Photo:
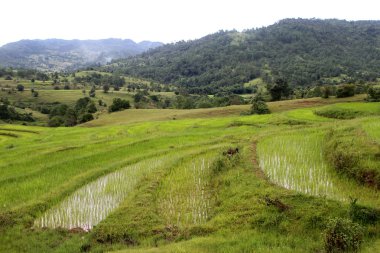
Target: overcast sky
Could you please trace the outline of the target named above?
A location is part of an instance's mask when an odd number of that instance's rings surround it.
[[[10,42],[25,39],[45,39],[49,38],[78,39],[129,38],[138,42],[143,40],[160,41],[165,43],[198,38],[222,29],[234,29],[241,30],[270,25],[284,18],[334,18],[350,20],[380,20],[380,0],[370,0],[282,0],[174,0],[0,0],[0,45]]]

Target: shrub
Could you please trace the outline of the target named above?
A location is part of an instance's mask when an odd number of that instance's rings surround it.
[[[215,159],[211,166],[213,174],[216,175],[224,171],[226,171],[234,167],[238,164],[240,160],[240,156],[238,152],[238,151],[232,155],[227,154],[230,153],[227,151],[225,152],[223,152],[222,155],[221,155]],[[228,150],[234,150],[233,148],[232,148]],[[239,150],[238,148],[235,150]]]
[[[251,114],[269,114],[270,112],[270,111],[261,94],[259,94],[261,93],[257,94],[255,98],[253,99],[253,103],[251,109]]]
[[[357,203],[357,199],[351,199],[351,201],[349,211],[349,215],[352,221],[357,222],[363,224],[371,224],[373,225],[377,223],[377,222],[380,218],[380,211],[370,208],[358,205]]]
[[[24,86],[20,84],[17,85],[17,90],[21,92],[24,91]]]
[[[341,119],[352,119],[360,115],[360,113],[356,111],[346,109],[338,108],[322,108],[314,111],[315,114],[319,116],[330,118]]]
[[[359,248],[362,242],[363,233],[361,226],[353,222],[348,219],[339,218],[329,219],[325,233],[325,248],[326,252],[356,252]]]
[[[69,108],[66,112],[64,118],[64,125],[68,127],[75,126],[77,123],[77,117],[76,113],[74,109]]]
[[[19,113],[12,107],[6,104],[0,104],[0,119],[7,120],[11,120],[30,121],[34,121],[34,118],[33,118],[31,113]]]
[[[51,109],[49,107],[45,106],[41,106],[39,109],[40,112],[44,114],[49,114]]]
[[[113,104],[109,107],[109,112],[113,112],[122,110],[131,108],[130,107],[130,105],[129,101],[122,99],[118,98],[114,98],[113,100]]]
[[[336,96],[337,98],[350,97],[355,95],[355,86],[353,85],[343,85],[339,87],[338,87],[336,91]]]
[[[266,103],[264,102],[266,101],[257,101],[253,103],[251,112],[253,113],[251,114],[269,114],[270,112],[270,111]]]
[[[53,118],[55,116],[64,116],[68,108],[68,106],[64,104],[58,104],[56,105],[50,109],[49,118]]]
[[[80,123],[84,123],[90,121],[94,119],[93,115],[90,113],[85,113],[87,114],[83,114],[80,118]]]
[[[108,92],[110,88],[111,87],[107,84],[106,84],[104,85],[103,86],[103,91],[104,93],[108,93]]]
[[[326,99],[330,97],[329,96],[331,95],[331,88],[329,86],[325,86],[321,88],[321,97]]]
[[[92,101],[90,101],[87,106],[87,108],[86,108],[88,113],[94,113],[98,110],[97,109],[94,102]]]
[[[76,112],[79,112],[86,109],[86,108],[91,101],[89,97],[83,97],[85,98],[81,98],[77,100],[74,108]]]
[[[368,90],[368,96],[367,100],[371,102],[376,102],[380,101],[380,87],[370,87]]]
[[[96,93],[96,91],[95,86],[92,86],[91,90],[89,92],[89,96],[91,97],[95,97]]]
[[[55,116],[51,118],[48,122],[48,126],[51,127],[57,127],[61,126],[64,122],[63,118],[60,116]]]

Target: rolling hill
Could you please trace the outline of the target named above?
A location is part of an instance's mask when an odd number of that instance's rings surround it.
[[[19,68],[35,68],[41,70],[59,71],[72,70],[96,64],[105,64],[113,59],[124,58],[138,54],[163,44],[159,42],[144,41],[137,43],[128,39],[124,40],[120,39],[86,40],[72,40],[48,39],[46,40],[23,40],[16,42],[10,43],[0,47],[0,65]]]
[[[147,78],[164,83],[173,83],[184,87],[191,93],[212,94],[224,89],[239,93],[245,83],[257,78],[261,78],[267,83],[271,83],[275,79],[281,77],[286,79],[291,84],[297,86],[305,86],[319,84],[332,84],[342,82],[362,82],[375,81],[380,75],[378,69],[380,65],[380,21],[357,21],[306,19],[285,19],[270,26],[257,29],[246,30],[242,32],[234,31],[220,31],[197,40],[185,41],[169,44],[130,58],[117,60],[107,66],[101,67],[103,71],[118,72],[133,76]]]

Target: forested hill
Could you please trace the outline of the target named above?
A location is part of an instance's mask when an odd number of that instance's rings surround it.
[[[194,93],[215,93],[222,87],[239,91],[244,83],[256,78],[260,77],[269,82],[277,77],[285,78],[290,84],[303,86],[319,83],[328,83],[334,81],[335,77],[342,77],[350,82],[369,81],[380,77],[380,21],[359,21],[351,22],[339,20],[297,19],[287,19],[267,27],[240,32],[234,31],[221,31],[196,40],[165,45],[132,58],[115,61],[111,64],[102,68],[108,71],[119,71],[129,75],[151,79],[161,82],[181,85]]]
[[[120,39],[88,40],[71,40],[50,39],[46,40],[24,40],[4,45],[0,49],[0,66],[14,67],[19,68],[35,68],[41,70],[59,71],[68,70],[72,70],[94,64],[105,64],[113,59],[124,58],[138,54],[155,47],[162,45],[162,43],[156,42],[145,41],[138,43],[128,39],[124,40]]]

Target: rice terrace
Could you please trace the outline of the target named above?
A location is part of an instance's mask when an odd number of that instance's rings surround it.
[[[164,38],[165,43],[150,41],[135,42],[128,39],[50,39],[13,41],[9,37],[0,48],[0,252],[62,253],[99,252],[130,253],[144,252],[233,253],[333,253],[350,252],[373,253],[380,251],[380,21],[347,21],[342,19],[288,18],[260,28],[224,30],[186,40]],[[62,7],[74,21],[66,20],[73,33],[86,17],[102,33],[107,34],[98,20],[102,12],[112,10],[115,15],[101,18],[109,30],[114,27],[133,33],[127,26],[119,27],[118,17],[135,16],[138,10],[157,8],[162,14],[148,18],[160,25],[169,8],[167,1],[158,1],[162,6],[128,3],[137,10],[124,13],[128,4],[115,1],[96,0],[91,6],[98,15],[86,14],[79,20],[71,0],[66,0],[69,4]],[[222,0],[215,8],[226,14],[233,6]],[[29,8],[43,15],[36,7],[43,6],[40,0],[32,0],[37,5]],[[58,35],[63,28],[51,17]],[[178,7],[173,7],[185,18],[188,14]],[[79,10],[88,10],[82,3],[75,3]],[[248,3],[237,0],[244,7],[252,9]],[[139,25],[128,17],[128,23]],[[16,6],[7,0],[8,7]],[[207,2],[204,9],[211,10]]]
[[[349,110],[353,104],[365,107],[362,111],[363,115],[350,120],[333,119],[319,116],[315,113],[320,107],[315,107],[286,110],[287,106],[291,107],[299,101],[274,102],[268,106],[275,108],[280,103],[284,104],[281,111],[265,115],[239,116],[222,114],[207,118],[203,116],[176,120],[158,120],[136,123],[118,122],[119,115],[132,121],[127,111],[115,113],[112,126],[102,125],[102,117],[90,124],[73,128],[48,128],[33,126],[2,125],[1,130],[1,202],[2,211],[1,250],[5,252],[29,250],[37,252],[54,249],[54,252],[74,251],[82,247],[90,247],[94,250],[114,250],[132,246],[130,252],[141,251],[174,252],[180,249],[186,252],[244,251],[269,249],[274,252],[301,252],[317,250],[323,246],[322,227],[331,217],[350,217],[354,198],[359,200],[355,204],[367,210],[362,216],[374,211],[380,206],[379,190],[371,186],[359,184],[348,176],[338,174],[325,158],[324,140],[329,131],[345,132],[347,128],[363,132],[362,138],[369,145],[379,146],[379,115],[365,116],[377,107],[380,115],[380,104],[359,102],[340,103],[339,99],[330,98],[327,102],[339,103],[327,106],[334,109],[338,105]],[[365,234],[364,252],[377,252],[379,225],[364,222]],[[231,147],[238,147],[239,152],[231,155],[225,153]],[[201,116],[211,109],[198,110]],[[146,109],[141,114],[150,112]]]

